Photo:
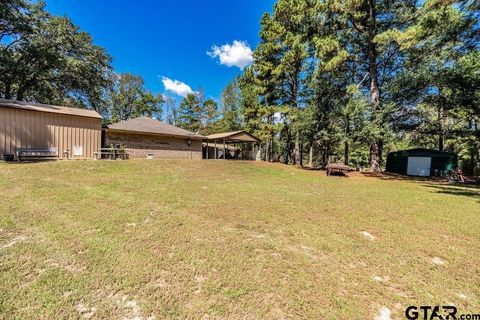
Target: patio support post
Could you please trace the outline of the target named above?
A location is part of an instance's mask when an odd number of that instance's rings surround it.
[[[215,140],[215,149],[214,147],[215,151],[215,155],[214,159],[217,159],[218,158],[217,145],[217,140]]]
[[[223,159],[226,160],[226,151],[225,138],[223,141],[223,146],[224,150],[223,155]]]
[[[206,145],[206,158],[208,161],[209,157],[209,145],[207,140]]]

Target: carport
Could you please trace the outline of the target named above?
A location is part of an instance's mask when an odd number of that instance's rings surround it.
[[[256,160],[256,154],[259,148],[260,139],[259,139],[246,131],[243,130],[237,131],[213,134],[208,136],[204,139],[203,150],[203,159],[223,159],[252,160]]]

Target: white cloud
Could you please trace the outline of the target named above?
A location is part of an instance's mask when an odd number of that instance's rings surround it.
[[[185,97],[189,94],[195,93],[194,92],[189,85],[177,80],[173,80],[167,77],[162,77],[162,82],[164,86],[166,91],[169,91],[183,97]]]
[[[227,44],[220,46],[212,45],[212,51],[206,53],[212,58],[219,58],[219,63],[226,66],[230,67],[235,66],[242,69],[250,65],[253,61],[253,53],[247,42],[243,41],[235,40],[231,45],[227,43]]]

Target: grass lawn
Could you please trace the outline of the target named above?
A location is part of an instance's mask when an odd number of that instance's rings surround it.
[[[403,318],[405,308],[410,305],[438,305],[455,304],[461,313],[480,313],[480,189],[456,187],[417,181],[391,180],[359,176],[348,178],[326,177],[323,172],[303,170],[276,164],[224,161],[67,161],[27,164],[0,164],[0,319],[65,318],[124,319],[204,318],[257,319],[305,318],[316,319],[374,319],[384,307],[389,309],[392,319]]]

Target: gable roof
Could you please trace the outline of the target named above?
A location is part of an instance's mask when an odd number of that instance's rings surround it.
[[[206,137],[209,140],[223,140],[235,142],[260,142],[260,139],[259,139],[251,134],[244,130],[240,130],[240,131],[227,132],[223,133],[213,134]]]
[[[106,126],[107,130],[108,131],[127,132],[145,134],[150,134],[168,136],[183,137],[187,137],[193,139],[201,139],[205,138],[204,136],[176,127],[148,117],[138,117]]]
[[[11,108],[26,110],[53,113],[70,115],[102,119],[102,117],[96,111],[84,109],[74,108],[43,104],[26,102],[13,100],[4,99],[0,99],[0,107]]]

